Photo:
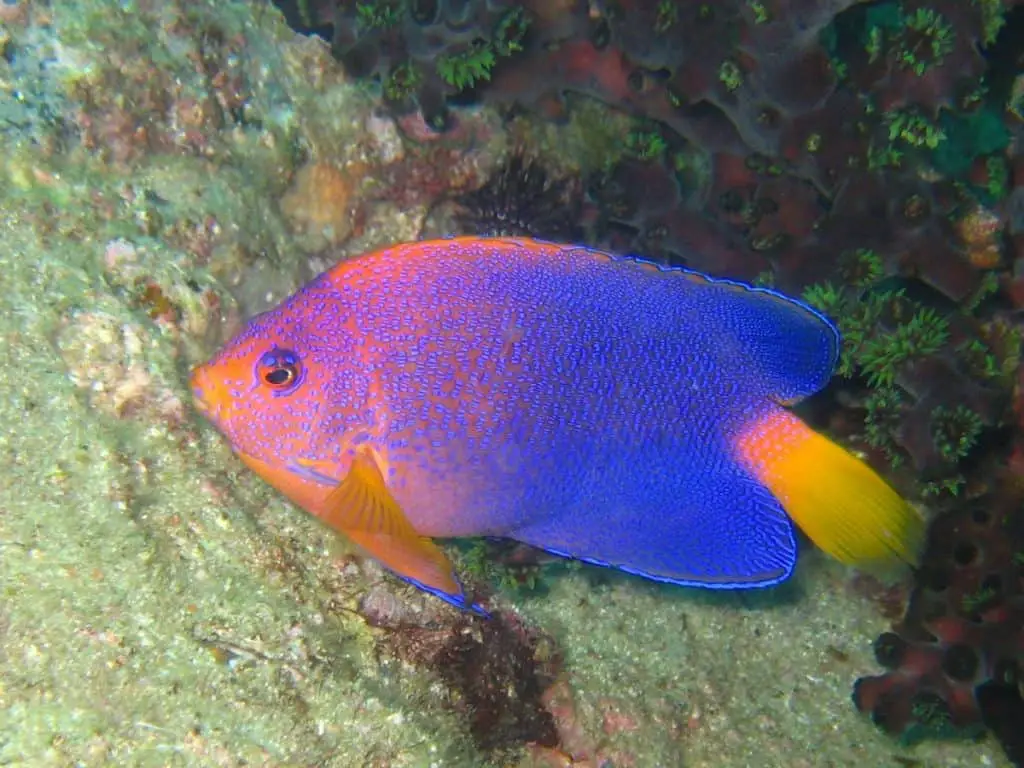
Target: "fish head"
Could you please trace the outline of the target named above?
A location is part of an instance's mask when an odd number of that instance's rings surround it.
[[[260,475],[304,506],[320,491],[326,493],[347,470],[347,460],[340,448],[345,437],[346,413],[355,411],[353,404],[365,402],[356,392],[359,368],[350,333],[331,316],[340,312],[337,295],[326,295],[313,284],[279,306],[252,319],[240,334],[226,344],[210,361],[192,370],[191,385],[196,408],[227,438],[235,452]]]

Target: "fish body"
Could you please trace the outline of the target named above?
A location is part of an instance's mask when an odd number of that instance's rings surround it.
[[[338,264],[275,308],[255,319],[192,379],[197,401],[247,464],[303,508],[352,538],[396,573],[456,604],[466,603],[461,587],[432,537],[500,536],[655,579],[711,588],[765,587],[789,578],[797,558],[794,518],[820,543],[845,561],[912,559],[921,528],[917,514],[865,465],[809,429],[784,407],[824,387],[832,374],[841,344],[836,328],[814,309],[775,292],[573,246],[524,239],[460,238],[394,246]],[[836,510],[837,495],[852,493],[876,502],[845,521],[849,499]]]

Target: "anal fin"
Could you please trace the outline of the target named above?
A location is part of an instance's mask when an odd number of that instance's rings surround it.
[[[603,472],[592,477],[573,505],[556,514],[548,515],[510,533],[510,537],[552,553],[618,569],[653,580],[709,589],[743,589],[768,587],[785,581],[792,574],[798,554],[793,525],[774,496],[759,482],[743,471],[715,444],[682,444],[666,448],[649,444],[626,445],[610,444],[587,455]]]

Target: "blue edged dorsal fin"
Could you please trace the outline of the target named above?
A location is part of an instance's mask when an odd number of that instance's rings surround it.
[[[791,404],[819,391],[827,385],[838,362],[842,343],[838,329],[831,320],[810,305],[772,290],[728,281],[714,281],[714,285],[723,291],[720,321],[738,342],[738,348],[751,364],[758,366],[768,392],[778,403]]]
[[[519,247],[563,262],[571,258],[621,266],[682,283],[674,300],[660,305],[661,309],[683,313],[686,321],[679,324],[683,332],[696,328],[718,362],[735,370],[756,371],[759,394],[783,404],[792,404],[822,389],[833,375],[841,350],[841,339],[837,326],[822,313],[807,303],[769,288],[755,286],[739,281],[714,277],[685,268],[664,265],[634,254],[620,255],[587,247],[554,244],[528,238],[500,238],[493,241],[508,247]],[[638,290],[650,289],[649,283]]]
[[[720,354],[733,357],[729,362],[745,367],[757,366],[765,395],[782,404],[792,404],[822,389],[829,381],[839,360],[842,341],[837,327],[828,317],[807,303],[769,288],[753,286],[743,282],[713,277],[684,268],[660,267],[660,271],[681,276],[702,289],[688,299],[687,306],[720,335]],[[629,260],[650,267],[651,263],[632,255]]]

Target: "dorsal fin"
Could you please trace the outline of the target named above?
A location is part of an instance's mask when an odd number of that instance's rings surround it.
[[[756,365],[762,374],[767,392],[779,403],[792,404],[824,388],[831,378],[838,362],[842,343],[838,328],[822,313],[801,301],[769,289],[751,286],[733,281],[705,279],[709,284],[722,292],[720,325],[737,340],[739,353],[748,365]]]
[[[662,265],[636,254],[620,255],[584,246],[552,243],[530,238],[485,238],[466,236],[444,240],[424,241],[397,247],[405,257],[429,258],[436,248],[463,258],[481,259],[481,253],[513,257],[516,262],[557,264],[564,268],[576,260],[641,270],[649,275],[681,283],[680,290],[692,289],[681,302],[686,312],[694,314],[715,336],[716,352],[722,362],[746,368],[757,366],[762,394],[780,403],[792,404],[822,389],[829,382],[839,358],[841,339],[837,328],[825,315],[802,301],[768,288],[754,286],[738,281],[713,277],[685,268]]]
[[[702,289],[686,303],[710,325],[721,330],[721,343],[717,348],[718,355],[734,365],[758,367],[765,393],[776,401],[785,404],[792,404],[822,389],[833,375],[841,349],[841,336],[835,324],[816,309],[800,300],[767,288],[754,286],[738,281],[713,277],[684,268],[660,266],[634,256],[624,258],[648,269],[653,268],[666,276],[684,279]]]

